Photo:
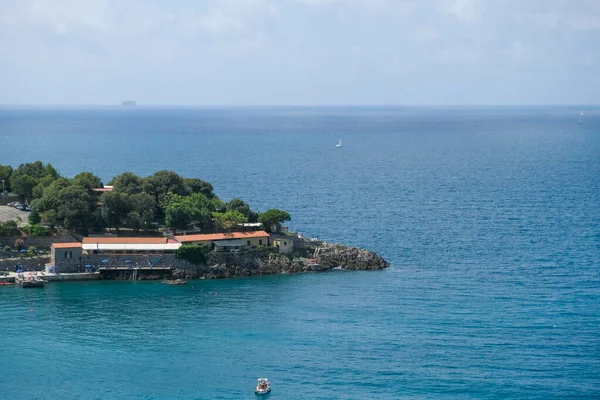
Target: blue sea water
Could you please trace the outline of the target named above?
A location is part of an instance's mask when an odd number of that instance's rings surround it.
[[[580,109],[564,107],[391,108],[6,108],[0,108],[0,164],[13,164],[40,159],[51,163],[66,177],[88,169],[106,180],[126,170],[145,176],[163,168],[210,181],[221,198],[243,197],[256,209],[283,208],[292,214],[291,227],[310,236],[371,248],[393,263],[389,270],[364,272],[345,271],[193,282],[182,288],[147,282],[104,282],[51,284],[42,291],[0,287],[0,398],[163,399],[251,399],[256,377],[267,376],[273,383],[272,399],[501,399],[600,398],[600,108],[585,108],[583,124],[576,124]],[[340,137],[344,147],[333,147]]]

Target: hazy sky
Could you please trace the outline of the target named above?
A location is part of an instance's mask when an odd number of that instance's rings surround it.
[[[0,0],[0,104],[115,104],[130,98],[141,104],[187,105],[264,104],[401,104],[600,104],[600,0],[136,0]]]

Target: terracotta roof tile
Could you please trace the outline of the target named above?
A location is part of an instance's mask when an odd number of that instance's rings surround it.
[[[174,238],[182,243],[186,242],[205,241],[210,241],[232,239],[237,239],[258,238],[269,237],[268,233],[264,231],[255,231],[253,232],[237,232],[227,233],[207,234],[185,235],[175,236]]]
[[[54,248],[81,248],[82,244],[79,242],[69,242],[67,243],[53,243],[52,246]]]
[[[83,239],[83,244],[149,244],[167,244],[167,238],[163,237],[87,237]]]

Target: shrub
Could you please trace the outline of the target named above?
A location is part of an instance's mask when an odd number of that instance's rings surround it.
[[[11,250],[13,249],[9,246],[5,246],[4,249],[4,251],[9,252],[13,251]]]
[[[10,221],[0,222],[0,236],[12,236],[18,234],[18,225],[16,221],[12,220]]]
[[[17,251],[19,251],[24,248],[24,243],[23,239],[19,238],[15,240],[15,242],[14,246]]]
[[[37,224],[31,226],[31,234],[34,236],[49,236],[51,232],[50,233],[50,229],[44,226]]]
[[[28,255],[32,257],[36,255],[36,251],[37,251],[36,247],[32,246],[31,245],[28,249]]]
[[[182,259],[190,262],[196,265],[201,265],[206,262],[207,256],[211,249],[210,245],[206,244],[199,245],[183,245],[177,250],[175,254],[178,259]]]

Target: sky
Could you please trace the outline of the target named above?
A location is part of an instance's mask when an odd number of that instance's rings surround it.
[[[0,105],[112,105],[130,99],[144,105],[453,105],[600,104],[600,0],[0,0]]]

